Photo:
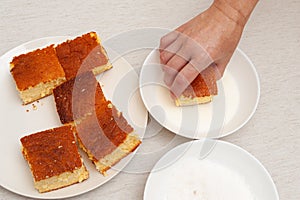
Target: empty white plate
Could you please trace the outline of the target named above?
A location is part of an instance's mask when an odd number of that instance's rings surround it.
[[[203,197],[217,199],[236,199],[275,200],[279,200],[277,189],[270,175],[260,162],[250,154],[241,148],[230,143],[218,140],[206,139],[192,141],[179,145],[167,153],[156,163],[149,176],[145,187],[144,196],[144,200],[165,200],[186,199],[190,200],[195,199],[207,199]]]
[[[248,122],[254,113],[258,104],[260,93],[260,88],[258,75],[254,66],[250,60],[241,50],[237,49],[227,67],[222,79],[218,81],[218,95],[214,97],[212,102],[200,105],[181,107],[176,107],[167,87],[163,81],[163,72],[160,63],[158,50],[153,50],[146,59],[142,68],[140,76],[140,89],[143,101],[147,109],[154,118],[164,127],[177,134],[188,138],[199,139],[204,137],[213,138],[219,138],[230,134],[236,131]]]

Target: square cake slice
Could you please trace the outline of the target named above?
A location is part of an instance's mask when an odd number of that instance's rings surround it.
[[[22,100],[24,104],[27,104],[46,96],[52,94],[52,90],[57,86],[66,80],[64,71],[58,60],[54,47],[52,45],[42,49],[38,49],[34,51],[14,57],[10,64],[10,71],[15,81],[17,89]]]
[[[95,107],[96,101],[106,101],[104,95],[100,86],[94,75],[91,71],[89,71],[72,78],[66,82],[55,88],[53,91],[57,111],[61,121],[64,124],[71,123],[75,120],[79,120],[83,118],[87,115],[91,115],[95,111]]]
[[[89,33],[85,34],[72,40],[68,40],[65,42],[60,44],[56,47],[56,51],[58,59],[62,66],[66,75],[67,80],[68,80],[74,77],[78,74],[88,71],[92,71],[95,75],[99,74],[104,71],[110,69],[112,66],[109,60],[106,52],[101,43],[100,39],[94,31]]]
[[[27,161],[34,179],[34,185],[37,190],[42,193],[54,190],[71,185],[76,183],[81,182],[89,177],[89,174],[84,165],[76,145],[74,133],[76,131],[70,126],[64,126],[40,132],[26,136],[20,139],[22,144],[22,152],[24,157]]]
[[[77,137],[79,145],[88,155],[89,159],[92,160],[95,165],[97,170],[104,175],[106,175],[107,170],[117,163],[123,158],[132,152],[139,146],[141,142],[137,136],[133,134],[134,130],[127,122],[127,121],[119,111],[114,107],[110,101],[102,101],[102,103],[97,103],[96,114],[88,116],[83,120],[76,124],[77,133]]]
[[[175,99],[175,102],[176,106],[187,106],[191,105],[207,103],[212,101],[213,96],[217,95],[218,94],[218,90],[216,80],[216,70],[214,66],[210,66],[200,73],[187,89],[182,93],[182,95]]]

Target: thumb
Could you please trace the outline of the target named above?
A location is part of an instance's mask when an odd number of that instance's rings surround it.
[[[227,57],[229,58],[221,59],[223,60],[216,63],[215,64],[216,70],[217,68],[216,73],[216,77],[218,80],[222,78],[226,68],[231,58],[232,57]]]

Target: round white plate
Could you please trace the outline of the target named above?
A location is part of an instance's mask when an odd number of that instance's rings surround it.
[[[201,170],[201,165],[209,162],[215,165],[214,169],[223,168],[227,169],[232,178],[239,178],[247,190],[248,193],[257,200],[279,200],[279,199],[276,187],[267,171],[259,161],[253,156],[241,148],[230,143],[218,140],[208,139],[202,139],[200,140],[196,140],[179,145],[164,155],[156,164],[153,168],[149,176],[145,187],[144,196],[144,200],[168,200],[170,195],[174,195],[174,193],[170,193],[170,191],[174,191],[174,188],[179,190],[178,193],[183,193],[188,194],[193,193],[195,188],[200,191],[205,189],[209,182],[214,183],[216,189],[212,191],[219,191],[222,187],[221,183],[223,181],[221,177],[217,182],[211,182],[217,173],[218,174],[217,170],[212,171],[204,175],[206,182],[201,182],[204,178],[200,179],[197,172],[193,171],[198,169]],[[188,185],[196,186],[192,190]],[[194,170],[184,170],[188,168]],[[182,176],[178,176],[179,172]],[[202,186],[204,188],[198,188]],[[199,199],[195,197],[194,199]]]
[[[49,37],[28,42],[15,48],[8,52],[0,58],[0,82],[1,88],[0,93],[0,121],[1,125],[0,144],[1,148],[0,155],[1,160],[0,171],[1,172],[0,181],[1,186],[15,193],[29,197],[47,199],[65,198],[81,194],[96,188],[108,181],[120,172],[132,158],[133,154],[129,155],[108,171],[106,178],[96,171],[95,167],[83,152],[80,152],[84,160],[85,165],[90,173],[90,177],[86,181],[68,187],[42,194],[38,193],[33,186],[33,179],[27,163],[22,156],[20,138],[26,135],[61,125],[56,109],[53,95],[49,96],[31,104],[23,106],[16,89],[14,81],[9,71],[9,64],[13,57],[48,45],[60,43],[71,37]],[[113,65],[113,68],[98,76],[97,78],[101,84],[106,97],[111,100],[118,109],[123,112],[124,116],[133,127],[138,135],[142,138],[147,122],[147,113],[139,93],[138,86],[138,76],[130,65],[124,59],[120,58],[115,61],[111,61]],[[37,107],[36,111],[33,107]]]
[[[248,122],[254,113],[256,109],[259,100],[260,92],[259,78],[254,66],[250,60],[241,50],[237,49],[227,67],[222,79],[217,82],[218,86],[218,95],[214,97],[212,102],[200,105],[181,107],[176,107],[174,101],[170,96],[170,93],[163,81],[163,72],[160,63],[158,50],[152,51],[146,59],[142,68],[140,76],[140,89],[143,101],[147,109],[154,118],[164,127],[177,134],[188,138],[199,139],[204,137],[211,138],[219,138],[230,134],[236,131]]]

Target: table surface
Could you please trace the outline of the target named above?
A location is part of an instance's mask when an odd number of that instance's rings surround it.
[[[242,128],[235,133],[221,139],[240,146],[258,158],[270,173],[277,187],[281,199],[300,200],[300,123],[299,119],[300,101],[300,61],[299,57],[300,49],[300,0],[275,0],[259,2],[246,27],[239,45],[242,50],[248,55],[255,65],[259,73],[261,84],[261,98],[256,112],[251,120]],[[160,1],[156,0],[124,1],[119,0],[111,1],[86,1],[54,0],[50,1],[0,0],[0,55],[14,47],[31,40],[47,36],[76,35],[95,29],[104,41],[114,35],[125,31],[148,27],[156,27],[173,29],[202,11],[209,5],[210,1],[206,0],[198,1],[164,0]],[[71,198],[75,200],[94,199],[142,199],[145,185],[149,172],[136,174],[122,172],[104,185],[86,194]],[[171,147],[190,140],[180,137],[176,137],[168,131],[158,127],[159,132],[156,142],[148,143],[150,148],[158,145],[162,147],[175,138],[175,142]],[[141,66],[148,52],[143,51],[124,56],[134,66]],[[15,194],[0,187],[0,199],[27,199]],[[156,156],[155,158],[149,159],[145,165],[150,169],[160,157]]]

